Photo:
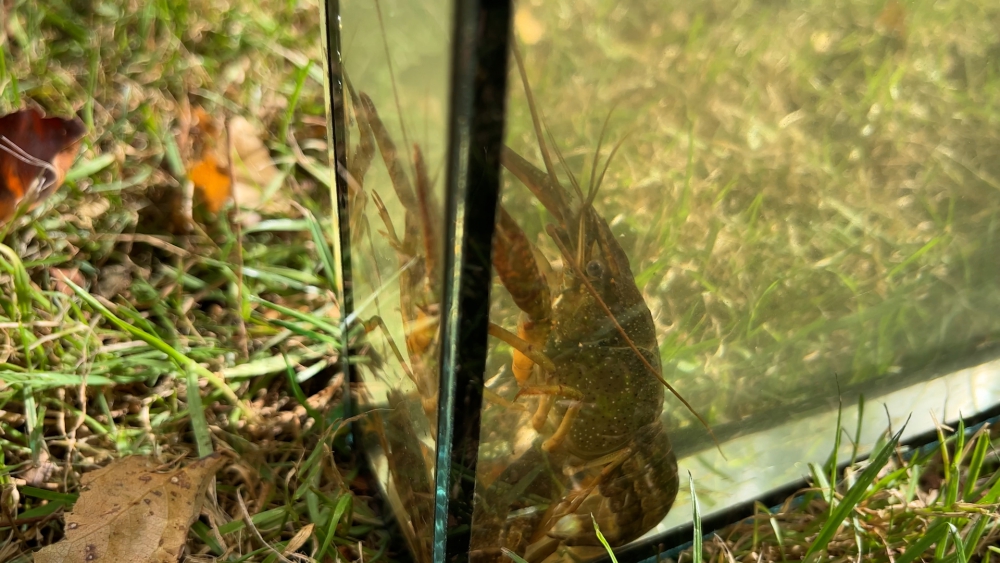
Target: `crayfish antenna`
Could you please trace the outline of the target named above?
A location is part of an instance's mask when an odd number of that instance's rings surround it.
[[[511,40],[511,47],[522,82],[529,108],[536,137],[545,167],[551,182],[555,187],[560,206],[561,221],[569,218],[568,204],[565,200],[564,188],[559,181],[546,144],[542,129],[542,123],[536,106],[534,97],[527,76],[523,59],[516,40]]]
[[[597,146],[592,161],[591,173],[589,179],[588,193],[586,199],[585,207],[589,207],[595,199],[597,190],[600,186],[600,182],[595,182],[596,171],[600,155],[608,124],[612,115],[617,107],[618,103],[616,102],[609,111],[603,123],[599,134]],[[617,149],[617,145],[608,160],[605,164],[604,171],[606,171],[611,158]],[[619,147],[621,142],[619,140]]]
[[[382,41],[384,50],[386,56],[387,68],[396,107],[397,115],[404,146],[410,145],[403,117],[402,108],[399,97],[398,89],[395,77],[395,72],[393,67],[391,54],[387,38],[386,30],[380,2],[375,0],[375,5],[380,28]]]
[[[604,164],[602,171],[592,190],[588,195],[587,202],[587,206],[590,207],[593,202],[606,174],[611,162],[618,151],[624,143],[631,133],[631,131],[629,131],[616,143]],[[595,156],[595,165],[596,163],[596,154]]]

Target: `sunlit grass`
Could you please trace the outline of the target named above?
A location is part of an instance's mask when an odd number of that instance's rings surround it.
[[[940,428],[938,444],[916,450],[896,447],[899,434],[886,436],[868,461],[846,467],[842,480],[832,487],[822,471],[814,472],[813,488],[801,492],[776,509],[760,506],[753,518],[705,537],[701,555],[688,549],[679,553],[677,561],[717,560],[721,557],[736,561],[815,560],[858,560],[909,563],[916,561],[943,561],[952,562],[987,561],[995,556],[998,533],[996,503],[1000,495],[996,454],[991,452],[996,430],[987,424],[968,434],[961,423],[952,434]]]
[[[0,77],[0,111],[14,111],[30,100],[54,115],[78,115],[88,127],[82,151],[63,188],[34,212],[5,227],[0,254],[0,446],[0,482],[21,492],[2,514],[0,561],[29,561],[32,551],[62,537],[60,513],[73,506],[82,474],[126,454],[152,455],[165,462],[224,449],[237,454],[231,468],[220,474],[210,514],[194,523],[190,551],[196,557],[223,557],[229,561],[271,561],[307,523],[313,526],[303,548],[318,558],[355,557],[362,538],[367,560],[384,544],[383,521],[364,504],[355,504],[348,487],[358,468],[347,448],[335,340],[312,336],[339,322],[329,244],[329,192],[326,185],[296,167],[302,153],[325,158],[326,135],[319,5],[315,2],[238,3],[195,0],[188,2],[16,2],[5,8]],[[241,115],[257,125],[284,180],[280,196],[297,204],[290,213],[238,219],[232,208],[215,217],[204,211],[195,193],[193,227],[177,220],[188,185],[186,169],[199,158],[190,130],[195,106],[220,120]],[[247,523],[235,499],[242,496],[252,516]],[[7,518],[18,522],[14,535]]]

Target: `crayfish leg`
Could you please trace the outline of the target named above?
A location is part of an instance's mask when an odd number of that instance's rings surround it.
[[[562,444],[565,440],[569,433],[582,405],[579,401],[575,401],[572,405],[569,406],[564,414],[557,431],[550,437],[543,442],[542,447],[543,451],[551,452]]]
[[[526,385],[531,374],[531,370],[536,363],[544,370],[549,372],[554,371],[555,367],[554,363],[540,351],[544,340],[539,344],[523,338],[494,323],[489,323],[488,334],[502,341],[514,348],[515,364],[514,372],[520,386]]]
[[[347,176],[349,180],[348,185],[353,192],[361,191],[360,181],[364,176],[370,165],[375,153],[374,140],[367,120],[357,113],[361,103],[357,92],[345,73],[344,78],[352,103],[351,108],[358,125],[360,135],[359,142],[348,164]]]
[[[497,229],[493,243],[493,264],[502,283],[511,295],[518,308],[525,312],[535,324],[550,324],[551,310],[551,301],[549,285],[537,263],[534,248],[521,228],[501,205],[497,215]]]
[[[440,264],[437,258],[440,251],[438,244],[440,237],[438,230],[440,226],[435,212],[431,194],[431,181],[428,173],[425,159],[419,146],[415,144],[413,148],[413,161],[416,174],[416,196],[418,204],[419,216],[423,237],[426,274],[427,280],[440,280]]]
[[[542,450],[546,452],[552,452],[562,444],[572,429],[572,425],[576,418],[582,406],[583,393],[576,389],[565,385],[545,385],[541,386],[530,386],[522,388],[518,395],[542,395],[542,400],[531,423],[539,432],[546,421],[555,397],[562,397],[572,399],[563,416],[557,429],[554,434],[542,443]]]
[[[587,486],[578,488],[565,496],[556,506],[552,516],[539,530],[548,530],[545,535],[561,537],[567,545],[584,546],[598,546],[593,529],[592,512],[610,546],[622,545],[639,537],[662,520],[673,506],[678,490],[677,461],[668,437],[661,424],[657,422],[640,429],[635,438],[627,447],[576,469],[595,468],[598,461],[604,461],[600,472]],[[596,488],[600,494],[591,498]],[[558,522],[568,517],[565,522]]]
[[[540,432],[548,418],[549,413],[554,402],[554,397],[547,395],[541,398],[538,407],[531,420],[532,426],[535,430]],[[544,451],[550,451],[552,450],[546,447],[548,440],[542,446]]]

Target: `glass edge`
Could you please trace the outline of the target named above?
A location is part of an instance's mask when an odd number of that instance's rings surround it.
[[[835,396],[823,395],[782,406],[786,411],[795,412],[798,417],[805,418],[827,412],[835,412],[840,404],[856,404],[861,397],[876,398],[888,395],[893,392],[950,376],[962,370],[982,365],[1000,358],[1000,346],[992,346],[966,356],[956,358],[939,365],[913,371],[873,385],[871,381],[858,384],[838,386],[839,393]],[[765,413],[716,425],[711,428],[716,438],[721,444],[748,434],[764,432],[784,424],[787,420]],[[671,434],[671,438],[677,458],[692,456],[702,451],[715,449],[708,432],[696,424]]]
[[[321,31],[326,62],[326,80],[325,99],[328,127],[328,161],[331,165],[330,200],[335,207],[331,216],[331,235],[334,256],[337,297],[340,302],[341,348],[339,352],[342,372],[353,383],[356,377],[349,362],[348,320],[353,312],[353,302],[349,221],[348,187],[346,179],[336,171],[346,169],[347,155],[347,117],[345,110],[343,91],[343,70],[341,45],[340,0],[324,0],[321,4]],[[350,391],[344,394],[345,419],[354,416]],[[354,438],[355,425],[350,425],[349,439]]]

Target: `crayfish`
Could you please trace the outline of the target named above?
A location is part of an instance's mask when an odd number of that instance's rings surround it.
[[[501,546],[539,562],[562,545],[599,545],[592,522],[597,522],[610,545],[617,546],[632,541],[661,522],[674,502],[678,487],[676,459],[660,419],[664,402],[663,381],[653,318],[633,278],[628,258],[593,203],[605,171],[596,176],[599,145],[586,191],[566,168],[573,191],[564,188],[551,159],[520,52],[514,47],[514,56],[529,106],[536,138],[545,166],[544,172],[510,149],[505,147],[501,163],[541,202],[554,221],[545,230],[561,254],[562,272],[555,274],[504,207],[500,209],[494,241],[494,267],[521,312],[516,338],[495,326],[490,332],[514,347],[512,370],[520,388],[518,395],[540,397],[531,422],[538,437],[487,486],[479,489],[473,525],[473,557],[478,560],[496,560]]]
[[[556,273],[503,205],[499,209],[493,248],[494,270],[521,313],[516,334],[492,324],[490,334],[513,348],[512,371],[520,389],[513,404],[487,393],[491,407],[528,415],[536,437],[495,475],[478,477],[470,559],[501,561],[501,548],[508,548],[534,562],[550,556],[561,546],[599,545],[593,523],[597,523],[613,547],[634,540],[660,522],[674,503],[678,484],[676,459],[660,419],[664,403],[663,380],[653,318],[631,273],[628,257],[593,204],[605,172],[596,179],[597,155],[586,191],[569,172],[572,192],[563,186],[550,156],[519,52],[514,54],[530,108],[537,141],[545,166],[544,172],[507,147],[501,163],[530,190],[554,221],[545,230],[560,253],[562,271]],[[412,163],[405,164],[370,98],[348,86],[361,140],[347,171],[358,210],[370,196],[385,227],[383,234],[398,256],[400,301],[407,356],[389,341],[432,428],[434,424],[435,378],[438,366],[439,294],[443,245],[429,177],[419,146],[414,146]],[[394,492],[411,517],[403,526],[419,561],[429,561],[432,493],[429,447],[418,440],[401,390],[388,392],[392,415],[374,421],[380,446],[387,458]],[[376,190],[365,191],[362,180],[377,148],[387,168],[394,192],[406,213],[401,234],[397,232]],[[385,324],[377,317],[363,324],[368,331]]]

